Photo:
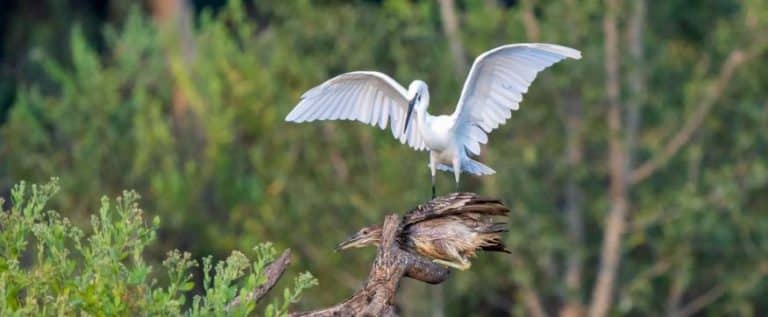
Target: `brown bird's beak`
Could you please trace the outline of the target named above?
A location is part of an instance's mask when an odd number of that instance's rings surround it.
[[[361,247],[360,243],[362,238],[359,234],[356,233],[345,240],[339,243],[334,249],[335,253],[346,249],[357,247]]]
[[[350,246],[354,241],[354,235],[346,240],[341,242],[334,248],[334,252],[338,252],[346,249],[350,247]]]

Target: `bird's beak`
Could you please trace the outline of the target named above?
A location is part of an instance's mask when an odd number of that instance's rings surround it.
[[[356,244],[360,239],[360,237],[356,234],[354,234],[338,244],[334,249],[335,252],[339,252],[339,251],[354,247]]]
[[[404,133],[406,132],[408,127],[413,110],[417,97],[418,96],[414,96],[414,98],[409,102],[407,114],[403,132]]]

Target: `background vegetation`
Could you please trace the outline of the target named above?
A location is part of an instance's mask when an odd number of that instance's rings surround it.
[[[212,253],[218,259],[265,241],[294,250],[294,270],[312,270],[321,285],[309,290],[296,308],[311,308],[336,302],[355,289],[364,278],[374,251],[331,253],[333,245],[364,224],[381,221],[385,212],[402,211],[430,197],[426,155],[400,146],[388,132],[349,122],[291,125],[282,120],[305,90],[340,72],[364,69],[384,71],[404,84],[419,77],[430,85],[433,113],[451,112],[473,57],[500,44],[534,41],[559,43],[583,50],[583,60],[562,63],[540,75],[509,122],[493,134],[481,160],[498,171],[493,177],[464,177],[463,189],[501,197],[513,210],[507,242],[514,250],[513,256],[483,256],[466,272],[456,273],[444,288],[448,316],[482,315],[662,315],[679,316],[766,315],[768,311],[768,98],[765,88],[768,77],[768,1],[756,0],[663,1],[471,1],[147,1],[4,1],[0,80],[0,190],[9,198],[12,185],[24,179],[39,184],[57,175],[64,190],[48,203],[83,228],[99,208],[101,195],[117,196],[126,188],[141,193],[146,216],[162,218],[154,245],[143,251],[148,262],[158,265],[170,249],[190,250],[196,259]],[[408,282],[401,289],[403,316],[421,316],[430,311],[429,286]],[[438,192],[451,190],[451,177],[440,175]]]

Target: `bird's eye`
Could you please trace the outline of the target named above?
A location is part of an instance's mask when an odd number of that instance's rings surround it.
[[[366,234],[369,232],[366,230],[362,230],[361,233],[365,235]]]

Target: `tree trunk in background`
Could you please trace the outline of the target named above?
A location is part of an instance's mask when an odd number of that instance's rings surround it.
[[[566,165],[569,173],[565,188],[565,211],[568,243],[573,247],[567,255],[565,277],[566,294],[565,303],[560,313],[560,317],[577,317],[583,314],[583,305],[580,298],[582,286],[582,276],[584,252],[583,248],[584,240],[584,222],[581,208],[583,197],[583,193],[578,182],[578,170],[582,165],[583,149],[582,131],[583,123],[583,112],[581,100],[581,96],[575,93],[568,93],[565,101],[566,111]]]
[[[458,25],[458,18],[455,11],[453,0],[438,0],[441,16],[442,27],[446,37],[448,39],[451,53],[453,59],[454,69],[457,78],[461,78],[467,74],[467,63],[465,54]],[[436,285],[431,288],[432,294],[432,317],[440,317],[444,316],[444,287],[441,285]]]
[[[168,63],[172,63],[174,58],[181,58],[182,63],[186,64],[190,63],[194,55],[194,42],[192,26],[192,10],[187,0],[150,0],[149,4],[153,18],[160,31],[171,38],[172,47],[168,47]],[[182,89],[177,84],[172,93],[172,114],[177,135],[179,140],[187,140],[183,153],[195,153],[195,146],[202,137],[189,118],[189,103]]]
[[[186,0],[152,0],[149,1],[153,17],[159,28],[164,32],[168,32],[178,39],[177,44],[182,54],[181,55],[185,62],[188,62],[194,49],[191,26],[192,12]],[[173,114],[175,120],[182,120],[187,111],[188,104],[179,89],[175,89],[173,96]]]
[[[438,2],[440,7],[442,26],[444,32],[449,42],[451,54],[453,58],[454,68],[457,78],[463,78],[467,73],[467,61],[458,27],[459,22],[455,10],[453,0],[439,0]]]
[[[522,8],[521,14],[522,20],[528,40],[534,42],[538,42],[540,38],[540,29],[534,12],[535,0],[525,0],[521,2]]]
[[[592,294],[592,299],[589,311],[589,317],[604,317],[610,311],[615,282],[620,263],[622,238],[625,229],[628,210],[626,177],[627,171],[627,165],[625,149],[622,144],[622,118],[620,106],[619,55],[617,23],[618,0],[606,0],[606,13],[603,20],[605,63],[605,86],[607,105],[607,117],[609,133],[610,209],[605,224],[599,270]]]
[[[559,317],[580,317],[584,315],[584,304],[582,300],[583,284],[583,266],[585,253],[584,238],[585,233],[582,207],[584,194],[579,183],[580,173],[579,169],[582,165],[584,149],[583,140],[584,112],[581,91],[577,89],[572,89],[565,92],[565,121],[566,129],[565,133],[566,143],[565,160],[568,172],[564,193],[565,200],[564,207],[568,242],[572,247],[566,258],[564,277],[566,292],[563,305],[560,310]],[[579,42],[581,34],[574,31],[568,33],[569,44],[574,45]],[[578,30],[574,15],[568,15],[567,26],[572,30]],[[567,2],[568,10],[576,10],[579,4],[571,0]]]
[[[645,0],[637,0],[633,2],[633,7],[630,19],[627,39],[631,64],[629,68],[628,76],[629,86],[631,94],[627,102],[627,121],[626,142],[628,167],[630,170],[634,168],[634,151],[636,147],[637,135],[641,119],[640,107],[645,103],[646,85],[646,78],[644,70],[645,66],[644,59],[644,35],[646,11],[646,5]]]

